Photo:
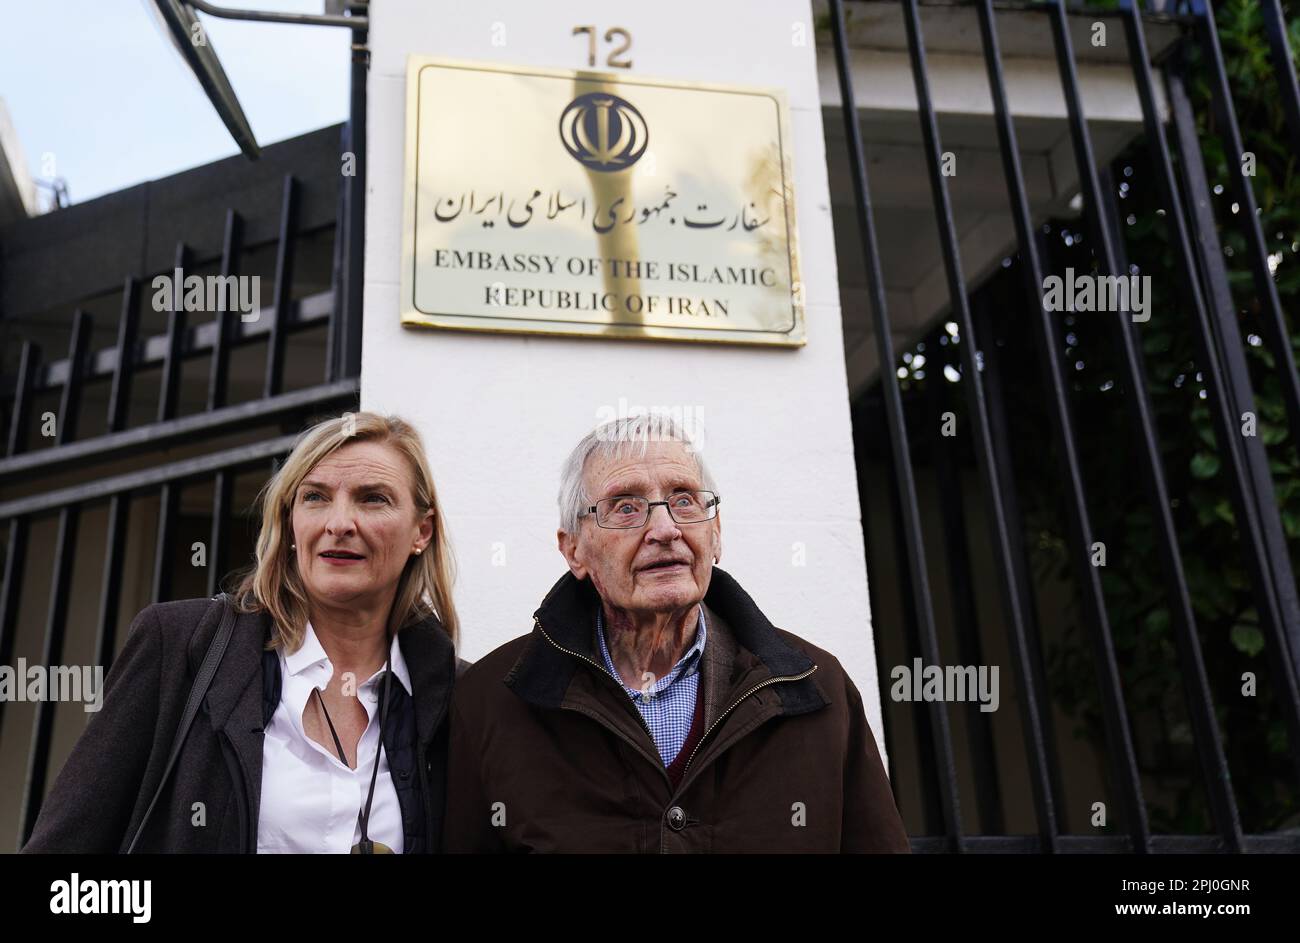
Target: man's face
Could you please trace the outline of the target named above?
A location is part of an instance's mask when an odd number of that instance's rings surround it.
[[[684,609],[701,601],[708,589],[713,563],[721,557],[720,516],[701,522],[677,524],[664,505],[651,507],[648,523],[638,528],[616,529],[598,527],[594,513],[581,517],[576,535],[558,531],[559,546],[576,578],[590,578],[602,599],[612,607],[634,613],[661,613]],[[673,492],[703,490],[695,460],[681,442],[651,442],[643,456],[633,454],[609,459],[593,456],[585,468],[586,507],[606,498],[635,495],[653,501],[667,500]]]
[[[299,573],[310,597],[334,605],[377,605],[394,591],[405,564],[416,547],[426,547],[432,538],[432,512],[417,515],[410,476],[404,457],[392,446],[370,442],[357,442],[343,446],[325,457],[308,473],[294,496],[292,527]],[[349,551],[356,556],[345,559],[321,554],[330,550]]]

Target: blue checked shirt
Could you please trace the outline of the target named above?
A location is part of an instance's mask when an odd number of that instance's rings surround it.
[[[604,635],[602,607],[597,608],[597,633],[606,668],[630,696],[649,728],[665,766],[669,766],[680,751],[688,735],[693,720],[700,675],[699,664],[706,640],[706,626],[702,605],[695,640],[667,676],[660,678],[644,691],[627,687],[613,663]]]

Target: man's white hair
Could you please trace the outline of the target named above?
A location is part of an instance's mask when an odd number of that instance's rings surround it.
[[[717,486],[694,442],[674,419],[667,415],[653,414],[639,414],[609,421],[598,426],[579,441],[562,466],[558,501],[561,530],[572,534],[578,531],[581,514],[592,502],[586,492],[583,477],[587,463],[594,455],[606,459],[636,455],[644,456],[651,441],[679,441],[697,466],[703,489],[717,493]]]

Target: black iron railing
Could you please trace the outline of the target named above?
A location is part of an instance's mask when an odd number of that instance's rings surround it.
[[[974,0],[1024,288],[1067,513],[1069,556],[1091,642],[1112,788],[1119,798],[1126,835],[1064,835],[1059,806],[1060,776],[1025,564],[998,396],[1001,374],[994,363],[979,362],[975,338],[991,336],[973,315],[942,158],[944,152],[928,77],[918,0],[900,0],[936,223],[948,289],[948,317],[961,330],[963,393],[988,530],[986,545],[997,572],[1000,610],[1014,672],[1036,836],[972,835],[961,812],[958,766],[946,703],[917,704],[920,785],[937,829],[912,841],[916,851],[1085,851],[1300,850],[1300,836],[1243,835],[1175,528],[1139,334],[1127,311],[1109,315],[1129,420],[1132,461],[1145,486],[1197,757],[1216,832],[1212,836],[1152,835],[1101,575],[1089,557],[1097,536],[1090,516],[1066,374],[1044,298],[1045,274],[1006,89],[995,11],[993,0]],[[1294,575],[1263,441],[1240,433],[1241,417],[1256,408],[1222,254],[1219,250],[1194,118],[1184,86],[1186,66],[1181,49],[1164,58],[1163,70],[1181,162],[1177,170],[1156,101],[1143,20],[1151,17],[1185,26],[1181,45],[1196,44],[1204,58],[1228,155],[1244,153],[1210,5],[1199,0],[1157,16],[1126,2],[1117,9],[1083,9],[1053,1],[1012,7],[1041,14],[1050,26],[1087,225],[1100,276],[1129,274],[1107,171],[1098,165],[1083,103],[1069,25],[1073,14],[1121,22],[1144,121],[1145,138],[1168,214],[1178,286],[1204,368],[1217,445],[1227,470],[1233,502],[1296,767],[1300,771],[1300,622]],[[830,0],[830,21],[868,290],[869,313],[879,351],[879,397],[889,441],[894,540],[903,588],[902,615],[913,649],[930,665],[942,662],[907,415],[899,378],[866,166],[866,152],[852,84],[844,2]],[[1296,367],[1248,175],[1233,175],[1268,343],[1297,442]],[[936,447],[936,471],[959,651],[969,665],[983,659],[969,613],[974,610],[958,475]],[[967,724],[977,804],[986,830],[1002,828],[988,716],[978,714]],[[1278,0],[1261,0],[1293,143],[1300,150],[1300,100]],[[862,423],[856,424],[859,454],[864,452]],[[878,654],[882,683],[889,673]]]
[[[16,370],[0,390],[0,406],[9,414],[0,477],[0,496],[0,523],[6,529],[0,590],[0,664],[12,664],[22,608],[33,581],[28,561],[49,559],[50,585],[41,638],[40,662],[48,667],[64,663],[72,641],[82,651],[93,633],[94,663],[107,671],[119,646],[119,608],[174,598],[176,575],[190,558],[190,547],[180,545],[182,490],[212,488],[203,576],[206,593],[215,596],[232,562],[243,562],[249,529],[248,508],[234,505],[237,476],[264,480],[292,448],[296,433],[315,418],[359,407],[362,179],[337,174],[339,156],[328,143],[323,165],[305,183],[316,191],[312,221],[300,220],[302,180],[291,173],[283,175],[274,219],[255,219],[257,232],[274,232],[273,242],[244,247],[247,220],[233,206],[225,211],[218,259],[183,241],[175,246],[174,265],[184,273],[214,266],[218,277],[240,277],[247,250],[274,248],[274,270],[269,300],[251,320],[225,304],[204,323],[190,325],[177,283],[162,333],[139,335],[141,301],[154,272],[131,271],[123,280],[115,344],[92,350],[92,315],[76,307],[66,357],[45,363],[38,343],[23,340]],[[56,703],[35,703],[16,838],[20,847],[34,826],[50,777]],[[125,562],[133,506],[158,499],[149,599],[123,598]],[[295,269],[301,264],[300,241],[324,233],[333,241],[329,289],[295,295]],[[291,337],[324,333],[323,362],[313,366],[322,383],[286,390],[286,357]],[[95,624],[70,624],[74,559],[82,572],[88,561],[101,568]],[[236,352],[249,348],[265,350],[264,364],[255,397],[230,402]],[[207,361],[206,396],[181,414],[182,366]],[[80,436],[88,387],[109,388],[102,433]],[[39,399],[58,395],[51,440],[33,433]],[[157,399],[146,422],[129,423],[133,405],[141,413],[141,378],[157,381]],[[104,541],[90,546],[80,525],[87,511],[107,512]],[[337,216],[322,229],[320,219],[325,187],[333,188]],[[57,522],[51,543],[33,544],[34,526]],[[227,177],[199,170],[189,173],[219,191]],[[354,99],[364,113],[364,48],[358,51],[360,93]],[[344,152],[364,133],[345,125],[340,141]],[[51,489],[31,488],[40,480],[51,480]],[[238,376],[249,381],[246,357]],[[187,571],[188,596],[197,589]],[[9,235],[22,238],[22,222]]]

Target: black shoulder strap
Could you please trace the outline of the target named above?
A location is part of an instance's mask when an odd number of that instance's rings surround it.
[[[126,853],[132,854],[169,779],[189,730],[232,637],[236,614],[228,593],[223,593],[215,599],[223,608],[221,623],[211,643],[192,686],[171,750],[156,791],[138,826]]]

